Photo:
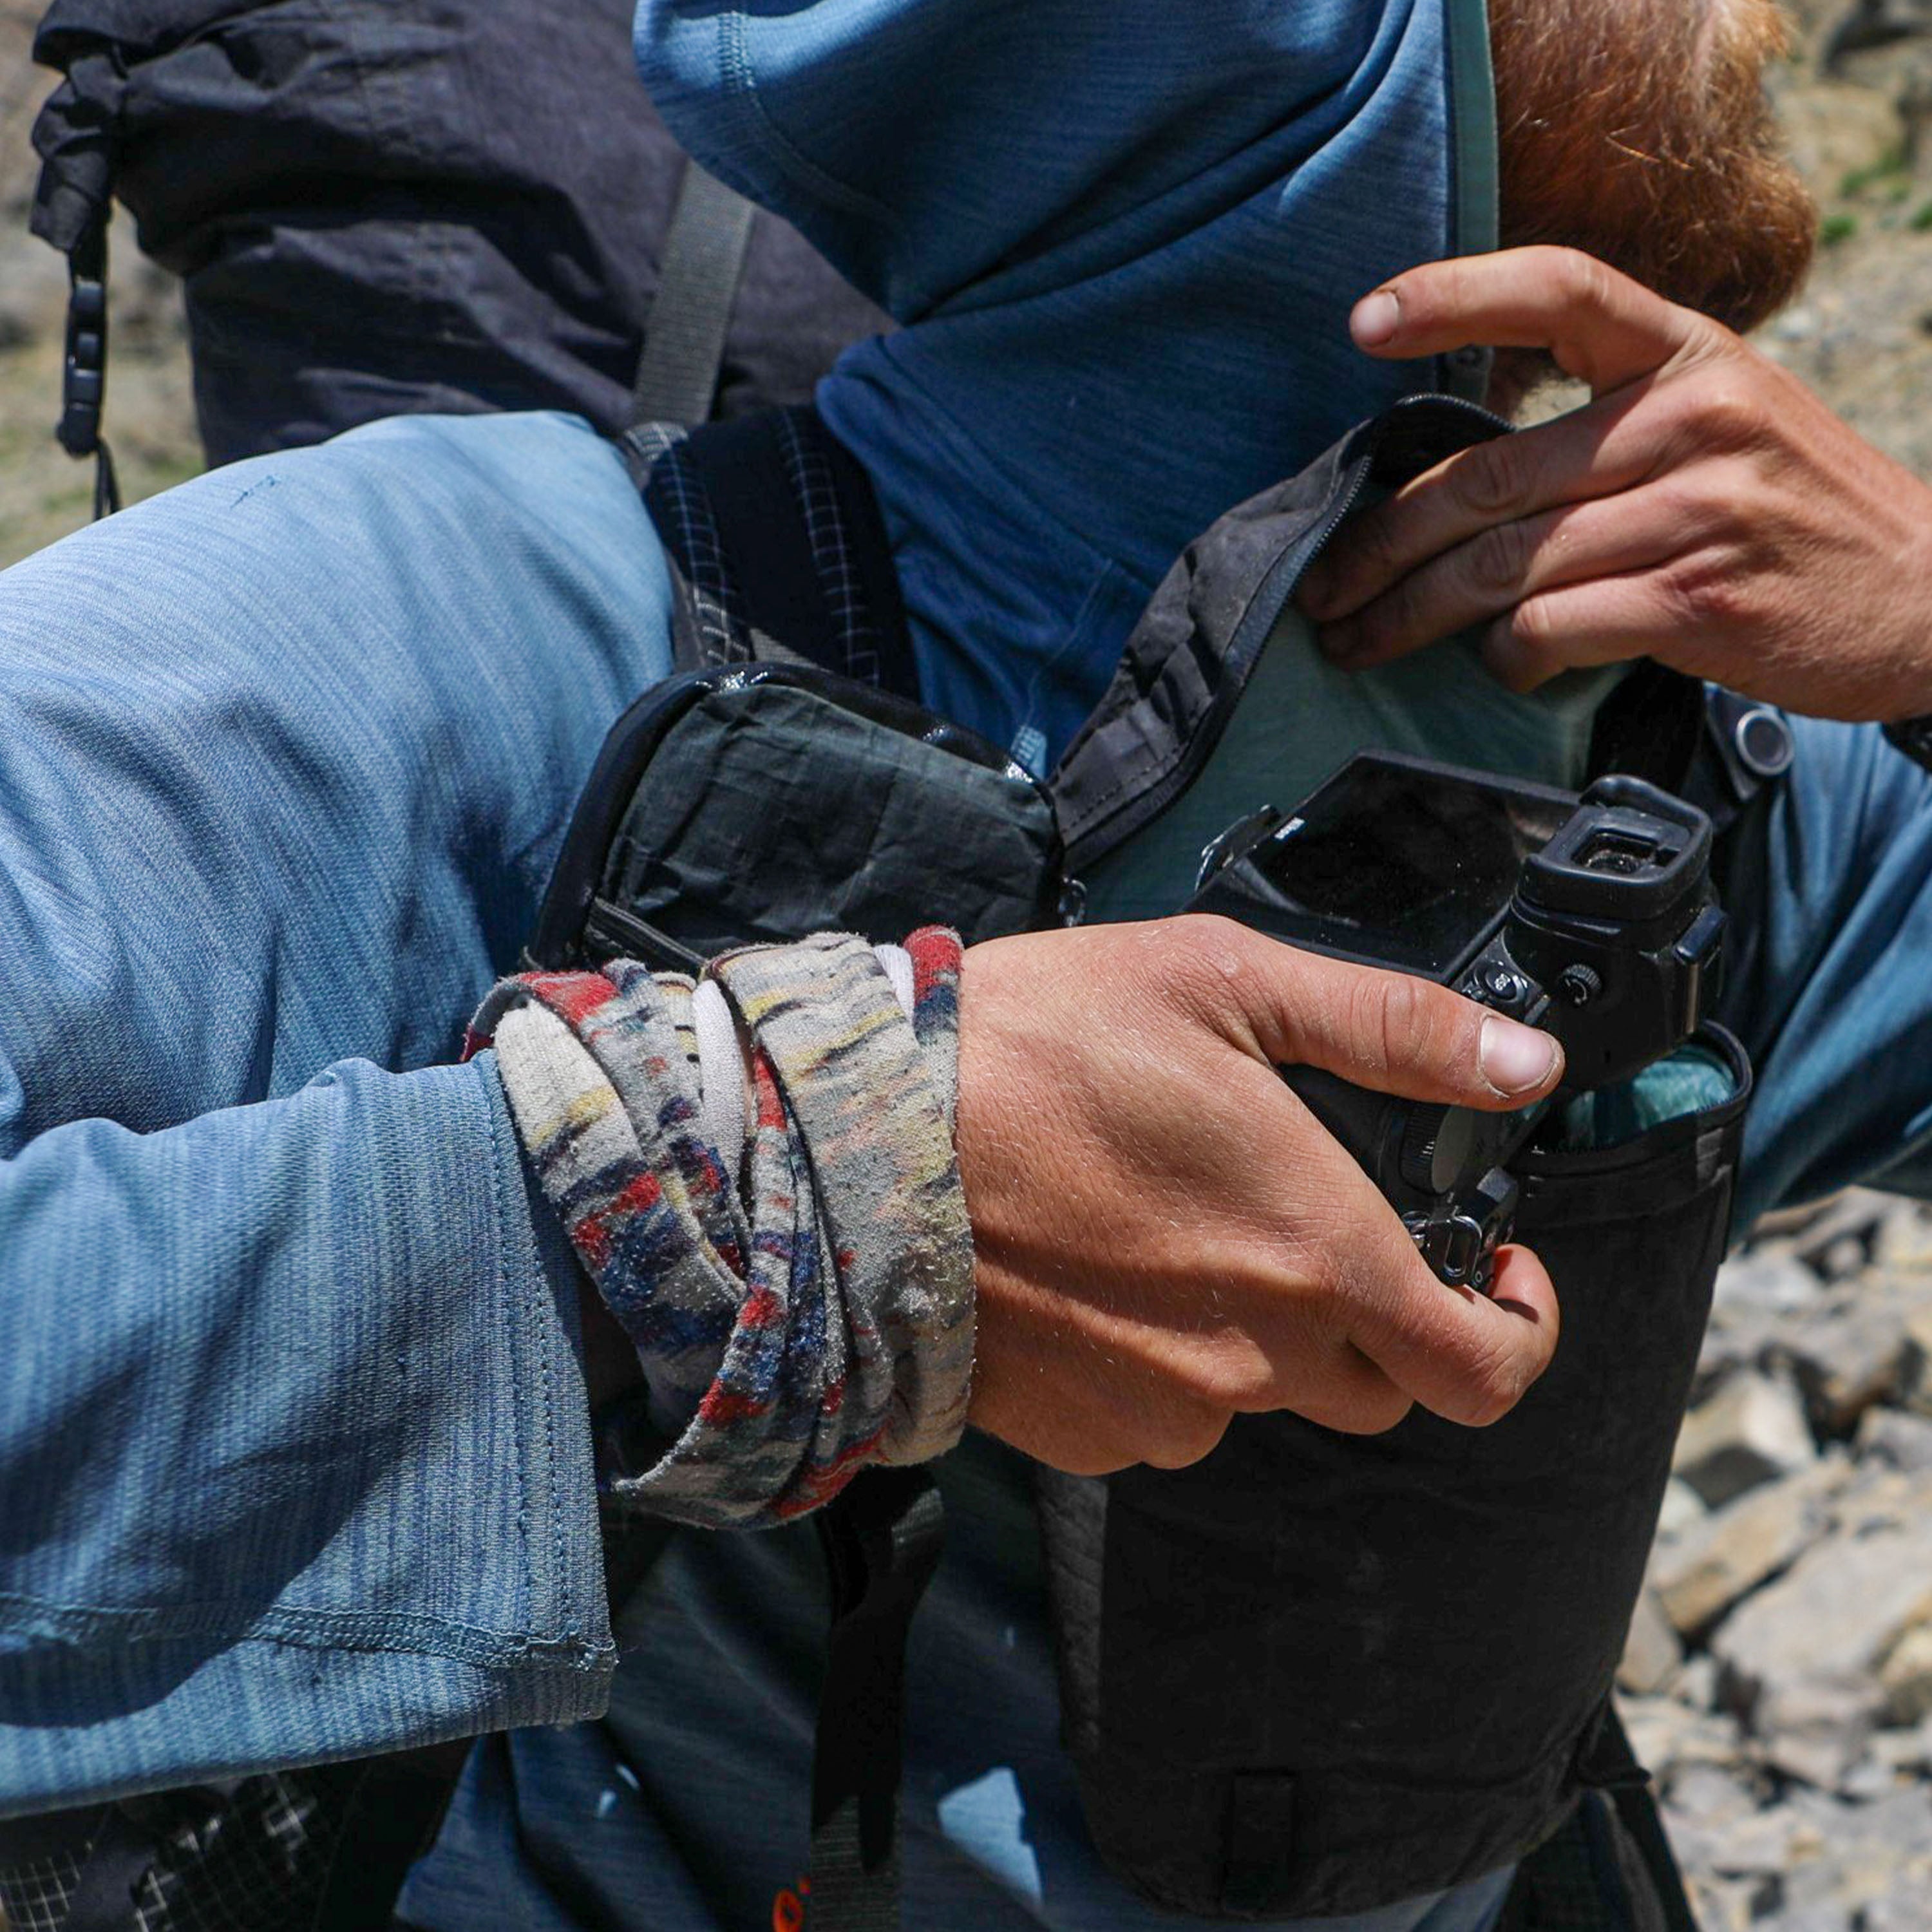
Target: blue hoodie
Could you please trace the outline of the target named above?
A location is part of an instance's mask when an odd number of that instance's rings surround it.
[[[1005,740],[1036,769],[1051,763],[1094,700],[1146,596],[1184,545],[1228,507],[1302,467],[1353,423],[1436,378],[1430,366],[1370,364],[1349,343],[1348,310],[1376,281],[1418,262],[1494,245],[1494,166],[1486,16],[1481,0],[1208,0],[1178,8],[1086,0],[827,0],[728,8],[699,0],[644,0],[636,27],[640,68],[676,134],[708,168],[795,223],[842,271],[911,328],[850,351],[820,394],[828,421],[871,469],[894,542],[928,701]]]

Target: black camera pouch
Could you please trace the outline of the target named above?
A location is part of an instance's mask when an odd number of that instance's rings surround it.
[[[1714,1029],[1704,1041],[1728,1072],[1724,1099],[1616,1146],[1533,1154],[1518,1166],[1524,1196],[1517,1233],[1547,1264],[1562,1296],[1564,1332],[1552,1366],[1506,1418],[1482,1431],[1458,1427],[1420,1410],[1384,1436],[1347,1436],[1288,1414],[1238,1418],[1214,1453],[1186,1470],[1131,1469],[1102,1483],[1046,1475],[1040,1485],[1063,1662],[1063,1713],[1096,1841],[1150,1898],[1199,1915],[1261,1919],[1358,1912],[1463,1881],[1522,1857],[1560,1826],[1585,1789],[1642,1779],[1606,1732],[1610,1690],[1642,1576],[1724,1243],[1750,1077],[1741,1049]]]
[[[796,409],[714,425],[692,436],[650,425],[625,439],[673,569],[676,675],[640,697],[612,728],[576,810],[527,952],[536,964],[556,968],[622,954],[689,972],[728,947],[840,929],[890,941],[935,920],[955,925],[967,942],[1058,922],[1064,884],[1058,824],[1048,788],[991,744],[919,705],[890,556],[865,476],[809,410]]]

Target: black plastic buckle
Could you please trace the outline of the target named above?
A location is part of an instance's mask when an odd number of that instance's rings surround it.
[[[93,456],[96,461],[94,515],[98,520],[119,510],[122,500],[111,453],[101,434],[108,338],[106,220],[104,212],[88,225],[69,254],[70,293],[67,314],[62,384],[62,412],[55,433],[62,448],[76,460]]]

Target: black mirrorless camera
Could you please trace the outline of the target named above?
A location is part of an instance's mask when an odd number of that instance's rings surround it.
[[[1297,946],[1438,982],[1560,1040],[1568,1062],[1561,1094],[1625,1082],[1686,1040],[1717,992],[1725,922],[1708,877],[1713,830],[1704,813],[1652,784],[1628,776],[1600,778],[1579,795],[1393,754],[1359,754],[1292,813],[1270,808],[1232,826],[1207,849],[1191,910],[1222,914]],[[1294,1067],[1284,1076],[1324,1126],[1350,1150],[1400,1215],[1431,1269],[1444,1282],[1487,1289],[1496,1249],[1509,1238],[1520,1190],[1507,1169],[1558,1096],[1502,1114],[1390,1098],[1312,1068]]]

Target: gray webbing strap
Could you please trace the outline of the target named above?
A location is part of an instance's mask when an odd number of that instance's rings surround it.
[[[692,162],[687,162],[667,236],[656,292],[647,323],[633,396],[633,422],[700,424],[709,418],[723,358],[730,314],[754,214],[752,204]]]

